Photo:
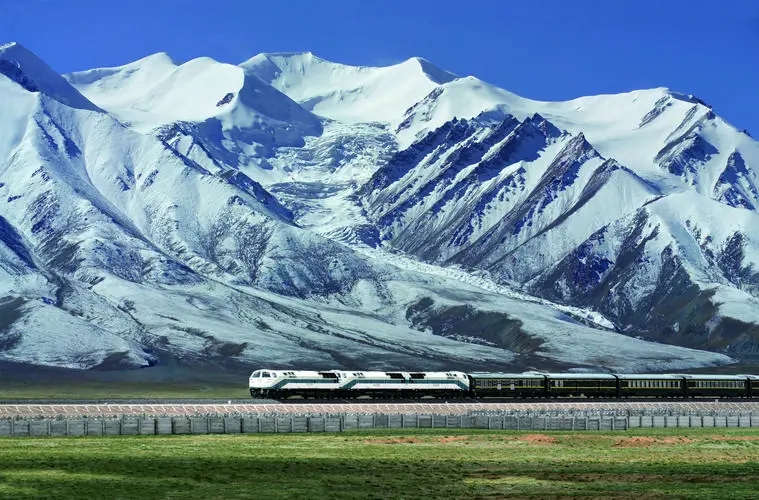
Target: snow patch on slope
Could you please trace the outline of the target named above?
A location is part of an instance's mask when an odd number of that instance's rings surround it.
[[[547,306],[561,312],[584,319],[602,328],[612,330],[616,329],[613,323],[599,313],[585,309],[561,305],[526,294],[519,292],[508,286],[496,283],[489,275],[488,271],[480,271],[470,272],[457,265],[447,266],[441,266],[422,262],[399,251],[390,251],[383,249],[357,245],[352,248],[358,252],[367,256],[390,264],[405,270],[436,276],[465,283],[489,292],[515,299]]]

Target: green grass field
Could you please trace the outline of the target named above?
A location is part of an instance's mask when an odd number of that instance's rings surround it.
[[[430,430],[330,434],[84,438],[0,439],[0,496],[7,498],[259,498],[362,498],[463,498],[704,498],[756,498],[759,493],[759,432],[742,429],[698,430],[664,429],[610,433],[556,433],[534,434],[513,432]]]

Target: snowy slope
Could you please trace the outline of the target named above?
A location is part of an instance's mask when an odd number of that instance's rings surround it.
[[[321,182],[316,192],[303,184],[291,149],[284,149],[272,162],[284,157],[294,173],[287,182],[268,181],[288,206],[300,207],[295,219],[316,231],[342,241],[398,249],[430,262],[488,273],[498,281],[570,305],[597,308],[612,319],[620,330],[677,343],[743,352],[757,351],[758,318],[715,297],[742,297],[744,302],[756,294],[756,257],[752,237],[755,221],[742,210],[756,211],[759,201],[759,143],[722,120],[702,99],[662,88],[580,98],[563,102],[542,102],[526,99],[472,77],[431,79],[415,85],[428,93],[411,105],[390,87],[372,85],[367,77],[400,68],[357,68],[331,63],[307,54],[259,55],[246,64],[289,96],[323,116],[348,123],[382,121],[395,139],[396,149],[386,149],[370,178],[354,178],[354,183]],[[383,116],[362,105],[369,97],[375,102],[400,102],[404,106],[387,106]],[[296,157],[319,154],[325,149],[316,141],[307,141]],[[649,314],[655,302],[660,309],[673,308],[673,314]],[[666,203],[674,204],[674,211],[663,215],[654,211]],[[683,221],[689,206],[706,208]],[[597,245],[616,250],[595,255]],[[712,312],[696,315],[687,312],[700,307]],[[646,259],[646,263],[630,264],[632,257]],[[680,288],[689,292],[676,301]],[[347,94],[348,112],[341,106]]]
[[[348,66],[327,61],[308,53],[260,54],[241,64],[244,69],[286,94],[305,108],[321,116],[343,122],[382,122],[397,124],[405,111],[438,85],[453,80],[456,76],[440,69],[422,58],[413,58],[396,65],[381,68]]]
[[[524,369],[545,366],[626,370],[681,369],[733,362],[723,354],[643,341],[613,330],[667,341],[660,325],[719,330],[723,316],[753,322],[746,308],[713,306],[710,315],[686,318],[663,299],[657,306],[678,316],[651,320],[641,313],[656,294],[663,275],[673,277],[706,304],[714,297],[753,297],[755,244],[744,228],[755,223],[755,143],[743,137],[695,101],[660,90],[567,103],[534,103],[471,78],[458,78],[419,58],[384,68],[353,67],[324,61],[310,54],[263,54],[235,67],[203,57],[178,65],[162,53],[126,65],[59,76],[18,44],[0,48],[0,302],[0,360],[83,368],[153,366],[168,354],[188,360],[235,360],[272,366],[462,368]],[[634,239],[645,239],[642,264],[622,267]],[[677,341],[690,347],[730,350],[724,343],[702,343],[685,336]],[[602,278],[577,286],[583,261]],[[615,265],[628,273],[626,281],[604,272]],[[752,336],[745,334],[739,351],[750,350]],[[626,110],[608,115],[609,102]],[[638,285],[607,293],[615,285]]]
[[[740,314],[740,324],[726,327],[729,309],[710,297],[727,285],[755,295],[759,261],[752,235],[756,226],[758,143],[717,117],[707,105],[696,98],[658,89],[611,96],[595,96],[562,103],[538,103],[489,88],[484,99],[482,84],[462,80],[443,85],[408,113],[401,131],[416,130],[415,142],[392,158],[361,190],[364,202],[386,243],[427,260],[485,270],[501,280],[556,301],[600,309],[622,329],[690,345],[755,352],[757,317]],[[689,312],[708,303],[708,317]],[[651,314],[655,305],[672,313]],[[689,291],[686,298],[676,299],[682,288]],[[631,263],[633,256],[646,263]]]

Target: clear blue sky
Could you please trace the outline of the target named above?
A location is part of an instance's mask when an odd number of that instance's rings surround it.
[[[440,67],[461,75],[472,75],[526,97],[544,100],[562,100],[585,95],[663,86],[697,95],[714,106],[715,111],[739,128],[746,128],[759,138],[759,1],[751,0],[334,0],[0,0],[0,41],[19,41],[60,72],[123,64],[159,51],[166,51],[179,63],[202,55],[226,62],[240,62],[260,52],[311,51],[322,58],[350,64],[383,65],[422,55]]]

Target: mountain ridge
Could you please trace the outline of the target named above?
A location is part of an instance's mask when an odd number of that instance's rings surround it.
[[[60,80],[98,109],[70,106],[0,74],[0,92],[14,97],[0,101],[0,122],[15,135],[0,143],[0,215],[5,221],[0,256],[6,287],[0,306],[8,318],[0,336],[0,360],[86,369],[107,364],[125,368],[160,364],[164,352],[190,361],[213,359],[277,365],[405,367],[490,366],[500,369],[552,366],[580,370],[659,370],[728,364],[759,347],[750,325],[758,321],[741,303],[754,300],[756,245],[749,232],[757,205],[756,143],[719,119],[702,100],[661,89],[551,103],[527,100],[472,77],[458,77],[416,58],[383,68],[349,67],[300,53],[290,56],[262,54],[236,66],[201,57],[178,65],[166,54],[157,54],[126,65],[69,74]],[[677,200],[710,207],[684,217]],[[53,321],[70,326],[51,332]],[[683,346],[642,341],[635,336]]]

